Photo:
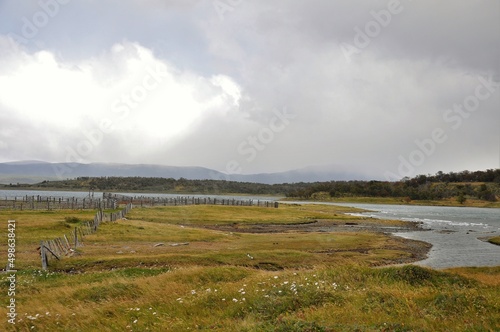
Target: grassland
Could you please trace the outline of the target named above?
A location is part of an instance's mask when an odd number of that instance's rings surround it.
[[[499,237],[495,237],[488,239],[488,243],[489,242],[493,244],[500,245],[500,235]]]
[[[467,198],[463,204],[459,203],[456,198],[452,198],[436,200],[408,200],[404,198],[394,197],[337,197],[320,200],[323,201],[335,203],[359,203],[380,204],[403,205],[439,206],[469,207],[496,208],[500,208],[500,201],[493,202],[471,198]],[[284,201],[300,201],[300,199],[292,198],[288,198]]]
[[[331,224],[380,223],[343,214],[353,209],[343,207],[310,205],[285,205],[278,209],[250,207],[204,206],[159,207],[134,209],[123,221],[103,224],[97,233],[87,236],[75,255],[59,261],[51,260],[49,271],[40,271],[40,260],[36,249],[40,240],[61,236],[72,226],[65,217],[92,218],[92,211],[0,211],[1,228],[0,239],[7,239],[7,219],[16,219],[17,257],[16,301],[18,317],[15,326],[7,323],[7,297],[0,310],[0,330],[13,331],[174,331],[197,330],[238,331],[493,331],[499,326],[500,268],[470,268],[436,271],[411,265],[387,267],[383,265],[414,259],[415,249],[423,244],[369,231],[330,232],[312,232],[292,231],[277,233],[227,232],[216,227],[229,225],[245,229],[259,225],[287,226],[308,224],[318,220]],[[0,241],[0,260],[6,263],[7,241]],[[9,283],[5,275],[1,275],[0,292],[7,295]],[[402,226],[400,221],[380,221],[383,225]]]

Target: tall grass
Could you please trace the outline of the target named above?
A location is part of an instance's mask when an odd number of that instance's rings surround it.
[[[187,216],[192,215],[191,222],[199,226],[204,224],[203,214],[207,213],[207,223],[259,223],[287,223],[304,222],[316,218],[343,220],[342,211],[311,206],[293,206],[263,211],[224,207],[207,210],[195,207],[138,209],[133,212],[131,220],[102,224],[97,233],[87,236],[77,255],[57,262],[51,261],[49,271],[40,271],[36,247],[41,236],[59,236],[67,227],[69,216],[85,220],[87,215],[78,211],[44,213],[40,212],[17,212],[19,247],[16,300],[19,315],[15,326],[7,324],[6,318],[0,322],[0,330],[11,331],[174,331],[197,330],[236,331],[495,331],[500,321],[500,270],[496,268],[468,268],[437,271],[416,266],[374,268],[370,266],[393,262],[412,256],[411,249],[403,241],[381,234],[368,233],[314,233],[240,234],[188,227]],[[4,274],[0,276],[0,294],[7,294],[9,283]],[[6,308],[4,304],[0,308],[0,317],[6,317]],[[0,212],[0,218],[13,219],[4,212]],[[1,242],[2,256],[6,251],[5,242]],[[3,227],[0,237],[5,235],[7,227]],[[170,246],[181,242],[187,245]]]
[[[69,276],[62,273],[32,271],[20,275],[19,297],[20,315],[18,330],[58,331],[119,331],[167,331],[196,330],[239,331],[479,331],[494,331],[498,326],[499,318],[498,287],[484,284],[479,281],[446,272],[440,272],[413,266],[374,269],[347,263],[340,266],[319,266],[312,269],[295,269],[271,272],[241,267],[186,267],[152,272],[144,268],[145,276],[137,269],[133,273],[93,272]]]

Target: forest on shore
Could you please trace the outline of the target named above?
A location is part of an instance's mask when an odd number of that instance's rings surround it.
[[[468,171],[444,173],[440,171],[434,175],[420,175],[394,182],[386,181],[335,181],[304,183],[262,184],[258,183],[215,180],[195,180],[152,177],[85,177],[56,181],[44,181],[33,185],[19,184],[2,185],[6,189],[11,189],[84,190],[137,192],[171,193],[188,194],[228,194],[277,195],[300,199],[322,199],[352,197],[384,197],[402,198],[406,200],[439,200],[457,197],[458,200],[470,198],[494,202],[500,198],[500,169],[490,169],[483,171]]]

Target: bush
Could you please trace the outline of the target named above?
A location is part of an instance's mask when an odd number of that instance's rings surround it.
[[[78,223],[82,221],[80,218],[76,217],[65,217],[65,222],[70,223]]]

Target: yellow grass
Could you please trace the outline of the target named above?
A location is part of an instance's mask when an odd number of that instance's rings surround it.
[[[296,232],[265,234],[238,233],[199,228],[205,225],[242,223],[246,225],[256,223],[272,224],[303,223],[318,219],[329,220],[333,223],[357,221],[355,217],[343,215],[345,208],[293,205],[272,209],[237,207],[214,207],[200,206],[136,209],[123,221],[102,224],[97,234],[86,236],[76,255],[57,262],[51,259],[49,271],[41,271],[36,246],[42,238],[60,236],[68,229],[65,216],[91,217],[94,213],[77,211],[33,212],[0,212],[1,238],[7,238],[6,219],[16,219],[17,252],[16,301],[18,315],[15,326],[6,322],[7,306],[0,307],[0,331],[171,331],[202,330],[225,331],[403,331],[494,330],[499,323],[500,270],[496,268],[486,269],[459,269],[441,272],[410,266],[374,269],[370,267],[407,258],[412,253],[405,241],[385,235],[367,232],[329,233],[308,233]],[[0,293],[7,294],[9,284],[5,273],[0,280]],[[6,241],[0,241],[0,260],[6,262]]]

